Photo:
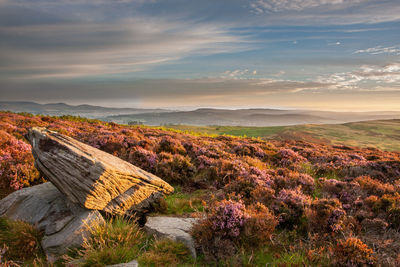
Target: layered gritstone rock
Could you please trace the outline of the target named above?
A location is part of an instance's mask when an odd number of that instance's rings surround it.
[[[103,211],[115,215],[132,215],[136,213],[145,213],[154,202],[158,201],[163,194],[170,194],[175,189],[158,177],[112,155],[78,141],[70,137],[42,128],[33,128],[28,132],[27,137],[32,146],[32,151],[37,169],[69,199],[87,209]]]

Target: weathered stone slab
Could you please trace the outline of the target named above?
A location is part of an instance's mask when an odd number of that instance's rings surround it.
[[[137,267],[139,266],[137,261],[135,260],[132,261],[127,263],[123,263],[111,265],[107,265],[106,267]]]
[[[23,221],[34,225],[45,234],[42,243],[42,247],[50,259],[60,255],[66,253],[69,248],[78,247],[83,243],[83,239],[89,235],[88,227],[92,226],[99,223],[104,223],[104,220],[98,211],[85,209],[67,200],[63,194],[53,185],[49,182],[42,184],[22,189],[11,194],[0,201],[0,215],[10,219]]]
[[[148,217],[144,228],[148,233],[153,234],[160,237],[164,237],[175,241],[179,241],[183,243],[187,246],[191,253],[193,257],[196,257],[196,252],[194,244],[194,240],[190,234],[190,231],[194,223],[198,220],[194,218],[190,218],[168,217],[159,216],[157,217]]]
[[[74,203],[78,203],[87,209],[100,210],[116,215],[131,214],[136,212],[143,213],[156,201],[164,194],[173,193],[173,187],[158,177],[112,155],[78,141],[70,137],[42,128],[32,128],[26,136],[32,145],[32,152],[35,158],[35,165],[43,174],[50,181],[65,195]]]

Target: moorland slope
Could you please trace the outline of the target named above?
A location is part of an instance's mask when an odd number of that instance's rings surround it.
[[[132,127],[73,117],[36,116],[10,113],[0,113],[0,187],[2,196],[24,187],[44,182],[34,165],[30,146],[24,137],[30,127],[36,126],[45,127],[69,136],[121,158],[157,175],[175,187],[175,193],[165,198],[155,212],[161,214],[173,214],[177,216],[196,216],[204,219],[193,228],[192,234],[196,241],[200,257],[194,261],[188,256],[180,257],[185,253],[165,243],[151,243],[143,241],[141,230],[117,221],[121,229],[134,229],[140,243],[132,243],[133,238],[122,247],[112,240],[132,234],[116,234],[115,229],[110,226],[100,234],[101,240],[111,240],[88,247],[83,247],[80,253],[75,254],[82,264],[96,263],[100,265],[114,263],[119,255],[132,255],[123,259],[127,261],[139,255],[139,262],[144,266],[158,265],[161,259],[156,255],[163,255],[163,265],[194,265],[219,264],[246,266],[265,266],[266,264],[360,266],[379,264],[386,266],[395,266],[399,264],[400,247],[396,241],[400,239],[400,152],[386,152],[373,148],[361,148],[313,143],[295,140],[266,140],[225,136],[190,135],[186,133],[143,127]],[[137,254],[123,254],[134,247]],[[175,256],[171,261],[165,262],[171,254]],[[7,258],[7,250],[3,257]],[[21,244],[17,242],[8,245]]]

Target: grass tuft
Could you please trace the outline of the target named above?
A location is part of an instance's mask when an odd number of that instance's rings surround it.
[[[196,212],[200,212],[204,211],[204,207],[205,203],[203,199],[204,192],[201,190],[199,190],[190,194],[186,193],[183,193],[180,187],[175,187],[175,192],[172,194],[165,197],[162,201],[165,201],[163,210],[160,210],[161,213],[171,215],[179,215]]]
[[[149,250],[142,254],[138,259],[140,266],[175,266],[190,262],[192,258],[191,259],[190,253],[183,243],[177,242],[171,240],[165,239],[156,240],[149,249]]]
[[[137,258],[140,252],[145,250],[149,243],[149,238],[145,233],[141,231],[138,225],[133,221],[117,217],[108,221],[107,223],[95,225],[96,226],[90,228],[91,237],[84,241],[82,248],[78,250],[75,256],[66,256],[64,257],[66,261],[78,261],[80,266],[101,266],[122,263],[131,261]]]
[[[27,223],[20,221],[14,221],[4,218],[0,217],[0,256],[1,260],[6,261],[13,261],[17,262],[26,261],[31,261],[38,257],[43,257],[43,252],[40,245],[42,237],[42,233],[33,226]]]

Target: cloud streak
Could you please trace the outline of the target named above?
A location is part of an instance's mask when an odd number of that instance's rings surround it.
[[[340,6],[346,5],[346,6],[358,4],[363,1],[359,0],[301,0],[257,0],[252,3],[251,6],[256,13],[265,13],[278,12],[292,10],[299,11],[307,9],[319,7]]]
[[[398,45],[386,47],[380,45],[375,47],[364,49],[358,50],[354,52],[354,54],[358,54],[363,53],[374,55],[385,54],[389,54],[400,55],[400,45]]]
[[[215,26],[209,25],[182,25],[161,20],[137,19],[128,19],[111,24],[93,23],[81,23],[67,24],[0,27],[1,51],[0,60],[0,69],[5,76],[17,78],[68,78],[131,73],[145,70],[154,65],[164,64],[172,62],[189,55],[209,55],[217,53],[229,53],[249,49],[252,45],[248,40],[231,35]]]
[[[337,73],[331,75],[327,77],[320,77],[317,81],[332,84],[331,89],[346,89],[357,90],[380,91],[384,88],[389,91],[393,90],[396,91],[400,90],[400,63],[396,62],[382,66],[377,66],[369,65],[363,66],[358,70],[353,71],[349,72]]]
[[[363,23],[375,23],[392,21],[396,21],[400,19],[400,6],[393,0],[378,1],[372,0],[254,0],[249,5],[250,11],[256,14],[259,22],[262,21],[272,23],[291,24],[295,23],[298,25],[312,25],[316,23],[320,25],[325,25],[334,24],[341,25]]]

